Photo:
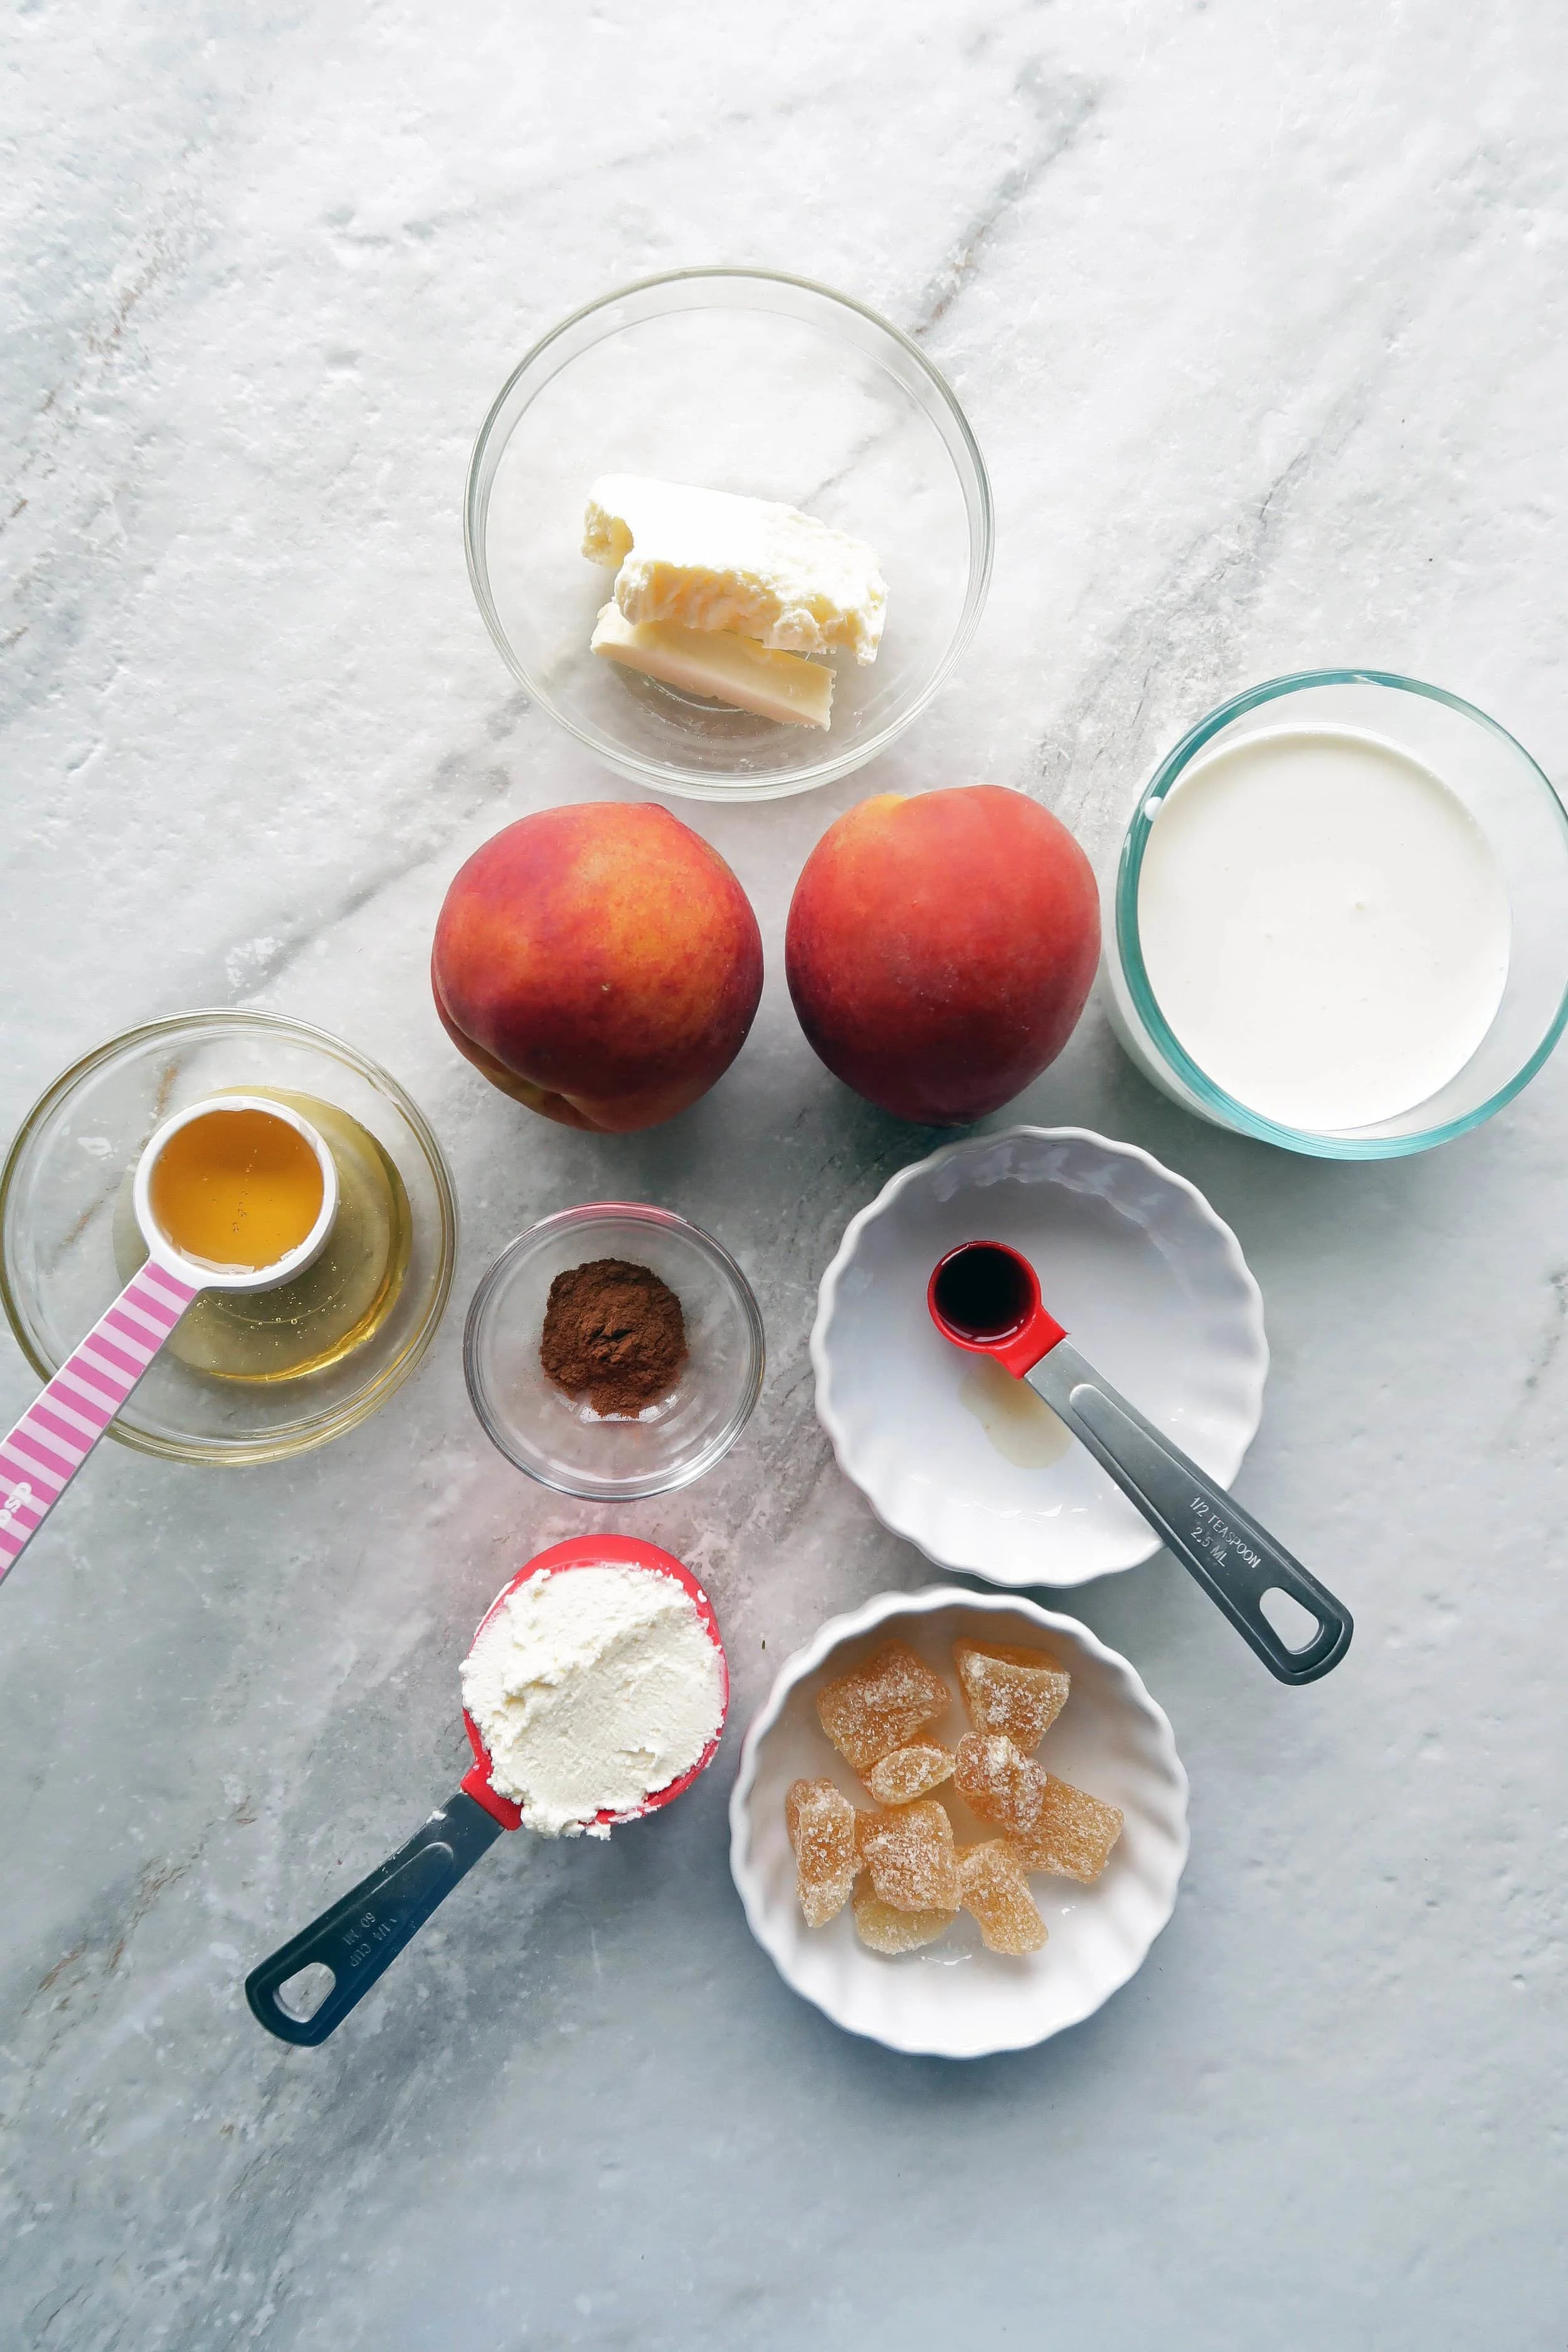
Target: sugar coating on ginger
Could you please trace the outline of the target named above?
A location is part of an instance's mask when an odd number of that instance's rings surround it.
[[[968,1734],[958,1743],[953,1780],[974,1812],[1004,1831],[1027,1869],[1091,1883],[1100,1876],[1124,1824],[1121,1811],[1050,1775],[1003,1734]]]
[[[1124,1815],[1117,1808],[1053,1776],[1049,1776],[1036,1830],[1028,1839],[1009,1839],[1028,1871],[1074,1879],[1086,1885],[1099,1880],[1123,1830]]]
[[[796,1861],[797,1892],[807,1926],[819,1927],[837,1915],[848,1898],[860,1864],[856,1842],[855,1807],[830,1780],[800,1779],[791,1785],[785,1799],[786,1826]]]
[[[953,1644],[953,1656],[967,1711],[977,1732],[1005,1734],[1026,1754],[1037,1747],[1065,1705],[1070,1687],[1070,1675],[1048,1652],[1028,1647],[962,1639]]]
[[[1030,1892],[1025,1869],[1016,1853],[1005,1840],[995,1840],[960,1851],[956,1863],[962,1906],[977,1920],[986,1948],[1012,1956],[1023,1956],[1040,1949],[1047,1940],[1047,1929]]]
[[[945,1808],[935,1800],[924,1800],[887,1811],[856,1813],[857,1846],[876,1895],[898,1911],[956,1911],[960,1906],[952,1825]]]
[[[949,1710],[952,1696],[947,1682],[900,1639],[889,1641],[860,1666],[822,1686],[816,1704],[823,1730],[856,1772],[863,1777],[882,1758],[910,1742],[920,1731]]]
[[[956,1787],[976,1813],[1020,1841],[1027,1841],[1036,1828],[1049,1776],[1037,1762],[1022,1753],[1008,1736],[999,1733],[970,1733],[960,1740],[956,1753],[954,1777]]]
[[[937,1940],[952,1926],[954,1914],[947,1911],[905,1911],[891,1906],[863,1885],[854,1893],[853,1908],[856,1931],[863,1944],[883,1954],[896,1955],[918,1949]]]
[[[901,1806],[922,1798],[952,1777],[954,1760],[952,1752],[934,1742],[919,1742],[895,1749],[869,1769],[864,1776],[865,1786],[881,1808]]]

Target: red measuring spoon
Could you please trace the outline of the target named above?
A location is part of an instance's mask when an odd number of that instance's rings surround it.
[[[247,1977],[245,1996],[257,2021],[279,2040],[315,2046],[331,2034],[500,1832],[521,1826],[521,1809],[492,1787],[491,1760],[478,1728],[465,1708],[464,1720],[475,1761],[455,1794],[405,1846]],[[600,1812],[595,1820],[605,1828],[619,1825],[667,1806],[688,1789],[710,1762],[719,1744],[730,1699],[727,1663],[714,1612],[704,1591],[681,1561],[652,1544],[618,1536],[574,1538],[551,1547],[529,1561],[497,1596],[476,1632],[475,1640],[518,1586],[534,1577],[589,1567],[627,1567],[670,1577],[689,1594],[720,1659],[721,1716],[719,1727],[693,1766],[626,1813]],[[333,1979],[322,1994],[318,1975],[296,1988],[293,1979],[323,1968]]]
[[[1004,1244],[977,1240],[961,1244],[940,1259],[928,1285],[928,1307],[935,1325],[953,1345],[992,1357],[1048,1402],[1279,1679],[1292,1685],[1309,1683],[1330,1671],[1346,1654],[1353,1629],[1350,1612],[1207,1474],[1143,1416],[1087,1362],[1044,1305],[1037,1272],[1022,1254]],[[1279,1591],[1310,1613],[1314,1630],[1300,1646],[1289,1645],[1261,1608],[1265,1595]]]

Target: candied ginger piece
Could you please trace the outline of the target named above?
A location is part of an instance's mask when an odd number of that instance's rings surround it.
[[[1070,1689],[1070,1676],[1049,1652],[1041,1649],[963,1639],[954,1643],[953,1654],[966,1708],[976,1731],[1005,1734],[1024,1752],[1035,1748],[1063,1707]]]
[[[874,1950],[888,1954],[905,1953],[933,1942],[952,1926],[955,1912],[936,1910],[909,1911],[893,1908],[869,1889],[863,1886],[858,1889],[852,1900],[856,1930],[861,1940]]]
[[[911,1741],[921,1729],[947,1711],[952,1701],[949,1685],[903,1642],[894,1638],[860,1666],[826,1685],[817,1696],[817,1711],[824,1732],[855,1770],[862,1775],[883,1757]]]
[[[962,1738],[956,1752],[954,1777],[957,1788],[976,1813],[1022,1842],[1027,1841],[1035,1830],[1049,1777],[1039,1764],[1021,1752],[1010,1738],[1001,1733],[970,1733]]]
[[[808,1927],[821,1927],[837,1915],[848,1898],[860,1864],[856,1841],[854,1806],[830,1780],[800,1779],[791,1785],[785,1799],[786,1824],[797,1867],[797,1892]]]
[[[954,1759],[952,1752],[938,1744],[923,1742],[899,1748],[875,1764],[864,1775],[865,1785],[880,1807],[897,1807],[922,1798],[952,1776]]]
[[[952,1826],[945,1808],[930,1798],[889,1811],[856,1813],[857,1845],[876,1895],[896,1910],[955,1912],[959,1906]]]
[[[1049,1774],[1036,1829],[1028,1838],[1010,1840],[1027,1871],[1073,1878],[1087,1885],[1099,1879],[1122,1831],[1124,1817],[1121,1810]]]
[[[957,1912],[899,1912],[866,1886],[856,1886],[856,1935],[875,1952],[919,1952],[922,1943],[935,1943],[957,1919]]]
[[[1040,1949],[1047,1939],[1047,1929],[1030,1892],[1025,1869],[1015,1849],[1003,1840],[995,1840],[961,1851],[957,1864],[962,1906],[978,1921],[983,1941],[988,1949],[1016,1957]]]
[[[1088,1885],[1099,1877],[1124,1823],[1121,1811],[1050,1775],[1003,1734],[969,1734],[958,1745],[954,1774],[955,1784],[974,1811],[1004,1831],[1027,1869],[1076,1878]]]

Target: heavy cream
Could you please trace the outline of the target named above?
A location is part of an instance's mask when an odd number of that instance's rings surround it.
[[[521,1806],[524,1824],[544,1835],[609,1834],[594,1818],[601,1812],[627,1814],[695,1765],[723,1720],[724,1684],[721,1656],[687,1591],[670,1576],[620,1565],[569,1569],[531,1578],[510,1594],[479,1633],[461,1671],[463,1702],[486,1743],[494,1789]]]
[[[1236,1100],[1284,1127],[1327,1134],[1376,1124],[1425,1102],[1457,1075],[1482,1043],[1501,1003],[1509,966],[1511,922],[1506,886],[1490,844],[1457,794],[1431,770],[1391,742],[1355,729],[1322,726],[1270,730],[1218,749],[1193,763],[1159,808],[1143,855],[1136,911],[1148,982],[1173,1033],[1198,1067]]]

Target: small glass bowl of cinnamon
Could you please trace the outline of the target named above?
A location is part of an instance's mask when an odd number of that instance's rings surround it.
[[[732,1445],[757,1403],[764,1366],[763,1326],[752,1288],[735,1261],[710,1235],[675,1213],[642,1204],[606,1202],[572,1208],[545,1218],[507,1246],[481,1280],[469,1308],[464,1339],[465,1377],[475,1411],[494,1444],[519,1468],[558,1492],[600,1500],[634,1499],[685,1486],[713,1466]]]

